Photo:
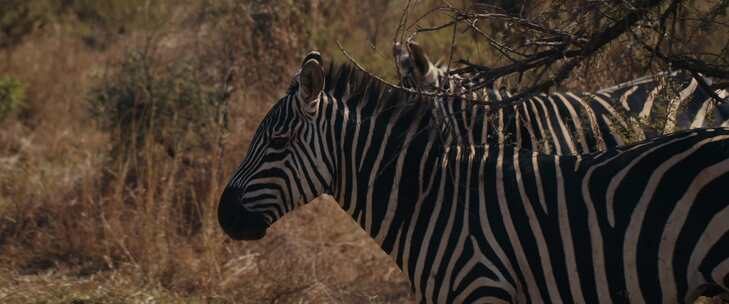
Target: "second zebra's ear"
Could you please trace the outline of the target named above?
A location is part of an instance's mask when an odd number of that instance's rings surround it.
[[[408,46],[409,52],[412,59],[415,67],[420,74],[421,75],[426,75],[429,71],[431,63],[423,48],[418,44],[413,41],[409,41]]]
[[[395,59],[396,69],[398,73],[398,77],[402,78],[402,73],[406,72],[407,66],[405,65],[407,62],[406,51],[400,42],[395,42],[393,46],[393,55]]]
[[[325,77],[322,65],[322,61],[320,53],[312,50],[305,58],[302,64],[301,71],[299,75],[299,88],[298,93],[300,98],[306,105],[315,106],[319,96],[324,89],[325,81]]]

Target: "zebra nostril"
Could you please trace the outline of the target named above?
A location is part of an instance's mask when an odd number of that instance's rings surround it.
[[[218,208],[218,215],[219,223],[224,231],[232,238],[236,240],[256,240],[261,238],[265,235],[268,225],[261,213],[251,212],[244,207],[240,197],[241,190],[233,188],[226,187],[221,197]]]

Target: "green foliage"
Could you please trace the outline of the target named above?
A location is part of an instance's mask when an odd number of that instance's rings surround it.
[[[210,131],[224,126],[227,109],[227,94],[222,84],[209,83],[204,80],[215,78],[207,75],[203,63],[193,58],[177,58],[172,62],[167,63],[151,54],[138,51],[131,51],[117,68],[113,69],[90,90],[89,101],[92,115],[99,123],[102,129],[112,132],[113,157],[136,158],[146,144],[161,145],[170,157],[196,149],[209,149],[215,137],[210,135]]]
[[[12,47],[18,44],[28,35],[48,21],[48,12],[51,11],[52,3],[47,1],[19,0],[4,0],[0,2],[0,49]]]
[[[0,121],[4,120],[10,114],[22,106],[25,96],[25,90],[23,84],[15,78],[6,76],[2,76],[0,79]]]
[[[171,1],[125,0],[66,0],[60,10],[61,15],[72,18],[69,23],[90,47],[103,49],[109,46],[116,36],[136,30],[154,30],[159,29],[162,23],[169,21],[169,12]]]
[[[116,35],[127,33],[136,30],[150,30],[159,29],[160,23],[170,20],[168,14],[177,2],[167,1],[127,0],[66,0],[62,1],[54,0],[2,0],[0,4],[0,48],[12,47],[22,42],[25,37],[44,25],[51,23],[56,23],[68,26],[75,32],[80,35],[89,46],[97,48],[106,48]]]

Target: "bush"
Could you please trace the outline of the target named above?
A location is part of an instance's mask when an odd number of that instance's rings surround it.
[[[160,28],[165,22],[169,22],[171,9],[175,6],[169,1],[125,0],[107,0],[103,1],[91,0],[66,0],[58,9],[58,14],[66,18],[88,47],[100,50],[106,49],[120,36],[135,30],[154,30]]]
[[[120,35],[136,30],[153,30],[159,28],[162,23],[169,21],[171,11],[178,5],[180,1],[114,0],[66,0],[62,1],[52,0],[2,0],[0,4],[0,48],[11,48],[20,44],[31,34],[46,25],[52,24],[69,26],[85,42],[87,46],[98,49],[105,49]]]
[[[227,125],[228,102],[232,86],[231,67],[215,61],[205,48],[199,52],[187,47],[173,48],[153,45],[146,48],[130,50],[101,75],[90,88],[87,97],[90,114],[101,131],[108,135],[109,148],[104,150],[105,162],[98,184],[94,208],[90,213],[103,215],[108,224],[104,235],[93,242],[108,245],[107,250],[94,252],[94,256],[108,256],[114,265],[129,262],[138,266],[147,279],[159,281],[164,286],[169,287],[188,280],[197,282],[195,276],[182,275],[191,268],[179,268],[200,262],[180,249],[181,244],[189,243],[195,252],[215,251],[217,247],[206,244],[223,237],[214,231],[217,227],[214,207],[222,187],[221,158]],[[119,236],[135,236],[120,242],[115,240]]]
[[[121,157],[127,159],[147,144],[161,145],[171,158],[182,152],[189,152],[196,149],[208,150],[215,143],[207,131],[224,126],[227,112],[227,90],[222,83],[216,84],[205,81],[211,78],[195,58],[178,58],[168,64],[151,54],[133,50],[123,60],[118,67],[107,74],[91,90],[89,97],[92,115],[100,124],[101,128],[112,134],[112,158]]]
[[[22,83],[13,77],[4,76],[0,78],[0,121],[4,120],[8,116],[13,112],[21,107],[24,101],[25,93],[24,87]]]
[[[50,9],[50,4],[46,1],[10,0],[0,1],[0,49],[5,48],[11,48],[17,45],[21,42],[30,34],[39,27],[48,22],[48,13]]]

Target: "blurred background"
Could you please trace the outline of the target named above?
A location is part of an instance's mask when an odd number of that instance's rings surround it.
[[[337,41],[370,71],[394,82],[396,74],[392,57],[392,46],[406,6],[410,22],[444,2],[433,0],[410,1],[300,0],[262,1],[245,0],[1,0],[0,5],[0,303],[400,303],[412,301],[406,278],[368,236],[332,201],[317,200],[273,225],[265,239],[255,242],[232,242],[218,228],[216,205],[228,177],[242,159],[254,130],[266,111],[285,92],[303,56],[311,50],[321,50],[326,61],[347,62],[337,45]],[[650,70],[646,55],[630,55],[630,46],[609,46],[589,64],[594,70],[578,69],[562,88],[577,90],[593,90],[641,76]],[[505,61],[476,35],[459,31],[454,57],[494,66]],[[417,38],[434,60],[448,57],[453,31],[422,32]],[[510,14],[524,14],[525,1],[452,1],[455,6],[493,5]],[[726,31],[713,36],[695,36],[696,47],[709,48],[727,41]],[[497,23],[482,29],[505,41],[515,32]],[[449,18],[433,13],[419,22],[420,26],[439,25]],[[529,7],[564,5],[558,1],[547,1]],[[570,14],[555,14],[553,20],[570,19]],[[694,6],[711,1],[690,1]]]

